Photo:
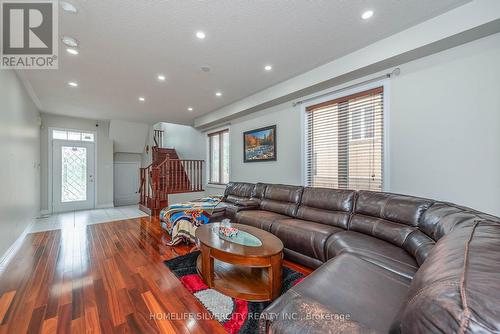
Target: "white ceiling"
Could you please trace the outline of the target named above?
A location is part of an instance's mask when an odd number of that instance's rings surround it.
[[[59,70],[31,70],[19,71],[21,77],[30,84],[44,112],[96,119],[113,119],[154,123],[158,121],[191,124],[194,118],[214,110],[325,63],[463,4],[469,0],[251,0],[68,0],[80,10],[76,15],[60,11],[59,34],[72,36],[80,40],[80,55],[71,56],[65,52],[61,42]],[[367,21],[361,20],[360,15],[365,9],[374,9],[375,15]],[[201,41],[194,36],[197,30],[204,30],[208,37]],[[156,80],[157,73],[166,74],[166,82],[161,83]],[[72,88],[67,85],[67,81],[77,81],[80,87]],[[263,68],[267,64],[273,64],[272,72],[265,72]],[[201,71],[200,66],[210,66],[211,73]],[[225,94],[220,98],[214,97],[217,89]],[[145,103],[138,102],[138,96],[145,96]],[[187,106],[193,106],[194,112],[187,112]]]

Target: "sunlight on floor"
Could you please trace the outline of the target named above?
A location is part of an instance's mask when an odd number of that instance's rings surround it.
[[[138,205],[136,205],[111,208],[77,211],[54,214],[50,216],[36,219],[29,232],[31,233],[61,229],[68,227],[84,226],[120,220],[142,217],[147,217],[148,215],[138,209]]]

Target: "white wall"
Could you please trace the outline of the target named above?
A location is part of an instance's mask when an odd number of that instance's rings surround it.
[[[127,153],[117,152],[115,153],[114,154],[114,161],[119,162],[138,162],[141,166],[142,158],[141,154],[131,153]]]
[[[500,33],[430,56],[400,66],[401,74],[390,81],[389,138],[388,147],[390,153],[388,191],[427,197],[454,202],[500,216]],[[232,121],[230,126],[231,156],[230,180],[235,181],[262,182],[302,184],[302,166],[301,113],[289,103],[285,103]],[[278,158],[277,162],[243,163],[242,133],[247,130],[277,123],[277,148]],[[222,189],[207,187],[208,193],[222,193]]]
[[[149,130],[149,125],[144,123],[122,121],[118,120],[111,120],[109,126],[109,137],[113,142],[115,152],[121,152],[141,154],[143,152]]]
[[[0,257],[10,247],[39,213],[40,197],[39,183],[40,177],[39,164],[40,160],[39,147],[40,136],[39,119],[39,112],[14,72],[9,70],[0,70],[0,155],[2,159],[0,166],[0,183],[2,187],[0,194]]]
[[[230,130],[230,181],[251,182],[279,183],[297,185],[303,184],[301,171],[302,165],[302,157],[300,153],[302,144],[301,129],[301,122],[300,109],[292,107],[291,103],[285,103],[250,115],[233,120],[229,126]],[[243,132],[267,126],[276,125],[277,161],[244,163],[243,160]],[[213,185],[207,185],[207,194],[214,195],[223,193],[224,187]]]
[[[98,121],[50,114],[42,113],[42,126],[40,147],[41,167],[41,211],[50,211],[48,194],[49,184],[49,179],[48,160],[49,156],[48,135],[49,127],[62,128],[91,131],[97,131],[97,143],[96,147],[97,153],[97,166],[96,181],[97,185],[96,198],[96,208],[113,206],[113,143],[109,138],[109,122],[105,121]]]
[[[459,203],[500,216],[500,33],[492,36],[401,66],[401,75],[393,80],[391,96],[391,139],[390,143],[391,155],[391,191],[409,193]]]
[[[169,123],[161,123],[161,128],[164,132],[164,146],[171,148],[175,148],[178,154],[180,159],[204,160],[206,153],[206,143],[204,134],[198,130],[190,126],[181,125]]]

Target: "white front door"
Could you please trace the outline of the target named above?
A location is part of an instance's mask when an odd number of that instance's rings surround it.
[[[131,205],[138,204],[139,200],[139,164],[136,162],[114,162],[114,205],[117,206]]]
[[[94,171],[95,167],[94,160],[94,143],[88,142],[57,140],[53,140],[53,162],[52,166],[53,172],[52,182],[53,200],[53,212],[62,212],[76,210],[94,209],[94,198],[95,176]]]

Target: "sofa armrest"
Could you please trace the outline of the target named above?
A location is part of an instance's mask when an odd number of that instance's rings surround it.
[[[292,288],[287,292],[276,300],[262,312],[259,322],[259,334],[285,334],[306,333],[310,334],[341,333],[378,333],[351,319],[349,314],[343,314],[301,295]]]

